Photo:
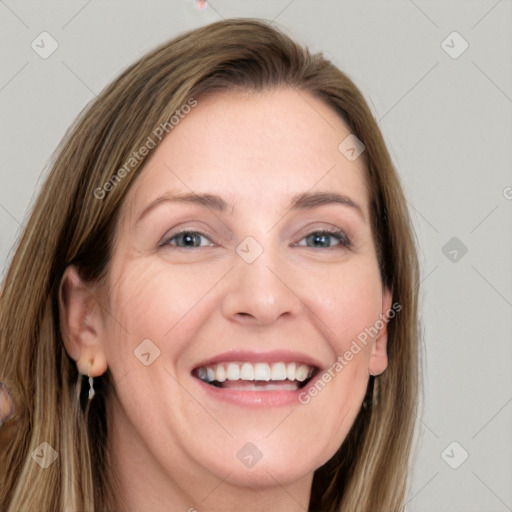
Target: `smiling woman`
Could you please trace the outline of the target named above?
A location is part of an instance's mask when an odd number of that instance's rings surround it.
[[[265,22],[234,18],[191,31],[151,52],[130,67],[85,110],[62,145],[32,213],[3,285],[1,300],[0,379],[5,415],[0,432],[1,510],[175,511],[403,511],[418,391],[417,258],[412,230],[400,183],[376,123],[364,99],[350,79],[320,55],[313,55]]]

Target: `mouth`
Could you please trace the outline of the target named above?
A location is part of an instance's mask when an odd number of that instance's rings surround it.
[[[201,366],[193,370],[193,375],[208,385],[218,388],[249,392],[296,391],[305,387],[320,369],[302,362],[275,362],[271,363],[261,362],[254,363],[246,361],[230,361]]]
[[[275,350],[264,352],[258,352],[246,350],[236,350],[219,354],[213,357],[202,361],[191,369],[192,377],[207,400],[213,400],[212,404],[222,402],[230,406],[243,407],[254,407],[258,409],[282,406],[301,406],[300,395],[320,377],[322,372],[321,363],[307,354],[288,350]]]

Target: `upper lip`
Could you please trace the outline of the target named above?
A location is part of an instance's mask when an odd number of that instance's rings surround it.
[[[302,363],[318,369],[322,369],[322,365],[319,361],[304,353],[295,351],[285,350],[275,350],[262,352],[243,350],[233,350],[213,356],[205,360],[194,366],[194,370],[198,368],[225,362],[249,362],[253,363],[262,362],[272,363],[279,362],[292,363],[290,362]]]

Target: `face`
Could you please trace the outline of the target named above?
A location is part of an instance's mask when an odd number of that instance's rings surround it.
[[[383,291],[370,224],[369,200],[362,158],[350,162],[337,147],[351,133],[338,115],[318,99],[288,88],[265,93],[231,92],[198,99],[198,104],[170,133],[156,149],[127,195],[119,222],[109,278],[109,310],[98,338],[116,387],[107,407],[115,425],[112,433],[139,445],[150,461],[176,481],[200,468],[221,480],[228,476],[232,484],[270,485],[291,483],[310,474],[333,456],[345,438],[361,406],[370,373],[377,374],[386,369],[385,328],[362,344],[360,334],[375,324],[390,305],[389,292]],[[195,194],[195,198],[175,198]]]

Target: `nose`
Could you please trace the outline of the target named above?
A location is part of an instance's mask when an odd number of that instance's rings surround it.
[[[281,318],[287,317],[292,318],[300,313],[304,305],[300,298],[299,284],[296,271],[285,264],[280,257],[277,250],[273,251],[266,249],[250,264],[237,254],[234,255],[234,267],[227,277],[229,281],[227,290],[222,301],[222,311],[225,317],[242,324],[269,325]]]

